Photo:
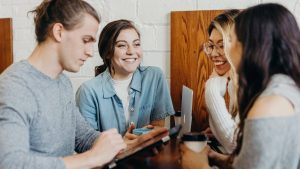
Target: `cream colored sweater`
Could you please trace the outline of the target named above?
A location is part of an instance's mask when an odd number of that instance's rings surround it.
[[[239,121],[239,117],[237,115],[234,120],[229,112],[231,111],[233,103],[232,104],[233,92],[233,86],[232,81],[228,81],[228,91],[230,98],[229,106],[229,110],[227,110],[226,105],[224,98],[227,86],[227,77],[216,76],[218,77],[213,77],[209,79],[206,83],[205,90],[205,100],[209,115],[209,123],[213,134],[223,147],[225,149],[225,153],[231,153],[234,149],[236,145],[236,134],[235,130]]]

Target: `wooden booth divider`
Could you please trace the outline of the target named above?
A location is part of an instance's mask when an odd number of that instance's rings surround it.
[[[193,97],[193,110],[192,131],[201,131],[208,127],[208,116],[206,109],[204,98],[204,89],[205,83],[212,71],[213,66],[208,59],[203,51],[203,43],[208,41],[208,36],[207,29],[212,19],[224,10],[204,10],[202,11],[181,11],[171,12],[171,94],[175,110],[181,110],[181,98],[182,86],[184,85],[192,89],[194,94]]]
[[[12,19],[10,18],[0,18],[0,74],[10,65],[13,63],[13,44],[12,27]]]

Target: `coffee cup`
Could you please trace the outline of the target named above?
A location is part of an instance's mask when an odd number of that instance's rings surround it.
[[[203,134],[195,132],[190,132],[188,133],[184,133],[182,137],[182,142],[183,140],[184,145],[190,149],[195,152],[201,152],[207,144],[208,138],[205,134]]]
[[[175,126],[176,124],[176,126],[181,124],[181,111],[177,111],[174,116]]]

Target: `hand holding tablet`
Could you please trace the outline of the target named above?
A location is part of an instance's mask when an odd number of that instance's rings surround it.
[[[174,127],[169,130],[163,127],[156,127],[152,129],[145,134],[140,135],[136,138],[132,140],[129,140],[130,144],[127,144],[127,148],[116,156],[114,160],[106,167],[108,168],[112,168],[122,161],[133,156],[138,152],[144,150],[148,151],[155,147],[159,146],[167,142],[172,138],[176,138],[181,128],[181,126],[176,126]]]

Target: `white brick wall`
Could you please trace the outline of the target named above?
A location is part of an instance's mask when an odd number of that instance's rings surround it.
[[[154,65],[159,67],[164,71],[169,83],[170,77],[170,11],[176,11],[199,10],[216,9],[245,8],[259,3],[272,2],[277,2],[283,4],[291,10],[300,22],[300,4],[299,0],[226,0],[86,0],[93,6],[94,6],[101,15],[101,19],[102,21],[100,26],[101,30],[105,24],[113,20],[124,18],[132,20],[136,23],[142,34],[142,43],[144,51],[144,56],[143,65]],[[34,27],[32,17],[29,13],[27,17],[27,12],[32,9],[42,1],[40,0],[0,0],[0,17],[13,17],[14,47],[14,62],[27,58],[35,46]],[[76,73],[67,73],[71,79],[74,86],[74,92],[79,87],[81,83],[93,77],[94,75],[94,66],[98,65],[102,62],[99,57],[96,45],[95,45],[93,58],[88,60],[82,68],[80,72]]]

